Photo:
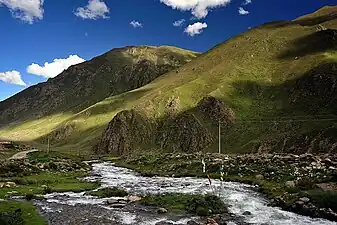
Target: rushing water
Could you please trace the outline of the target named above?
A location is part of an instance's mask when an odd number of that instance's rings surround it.
[[[133,195],[153,194],[162,193],[198,193],[202,194],[211,193],[219,195],[229,206],[229,210],[240,217],[246,211],[251,212],[251,215],[244,216],[244,220],[249,223],[254,224],[283,225],[328,225],[337,224],[323,219],[315,219],[298,215],[293,213],[284,211],[278,208],[268,206],[268,201],[255,191],[252,186],[240,183],[226,182],[222,183],[217,180],[212,180],[212,184],[210,187],[207,179],[191,178],[144,177],[140,176],[131,170],[114,166],[108,163],[93,164],[93,176],[86,178],[89,180],[96,181],[100,181],[103,187],[120,187],[126,190]],[[63,210],[62,205],[74,206],[83,205],[92,205],[99,206],[105,210],[110,210],[108,214],[116,220],[116,217],[120,224],[142,224],[146,225],[154,224],[159,221],[169,221],[177,223],[185,223],[192,218],[178,217],[174,218],[162,215],[141,213],[137,210],[119,209],[111,209],[103,203],[107,200],[84,195],[84,193],[68,193],[58,194],[54,193],[46,196],[48,201],[41,204],[42,211],[52,213],[57,213],[57,210]]]

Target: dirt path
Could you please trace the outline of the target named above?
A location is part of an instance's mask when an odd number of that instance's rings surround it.
[[[14,160],[23,159],[27,158],[27,154],[34,152],[35,152],[39,151],[37,149],[33,149],[33,150],[24,151],[17,153],[8,159],[10,160]]]

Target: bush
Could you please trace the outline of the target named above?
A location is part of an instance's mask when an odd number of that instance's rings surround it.
[[[301,196],[306,197],[307,197],[317,206],[321,208],[330,208],[334,211],[337,211],[337,192],[331,191],[326,191],[318,189],[314,189],[316,190],[310,190],[302,193]]]
[[[30,201],[36,198],[35,194],[31,193],[27,193],[25,196],[25,199],[28,201]]]
[[[3,225],[24,225],[24,221],[22,217],[22,214],[21,209],[17,209],[17,210],[11,212],[7,212],[3,213],[0,212],[0,224]]]
[[[51,188],[48,186],[46,187],[44,187],[43,192],[43,194],[49,194],[53,192]]]
[[[195,196],[188,201],[186,207],[186,211],[190,213],[196,214],[202,216],[206,216],[212,214],[219,214],[223,213],[227,211],[227,207],[219,197],[212,195],[207,195],[203,196]]]
[[[225,205],[221,200],[221,199],[215,196],[211,195],[203,195],[181,194],[176,193],[172,194],[167,194],[147,196],[143,198],[140,202],[141,204],[149,206],[162,207],[171,210],[176,210],[185,211],[189,213],[194,214],[201,216],[206,216],[212,214],[220,214],[226,212],[227,209]]]
[[[100,189],[96,191],[91,191],[87,193],[94,196],[102,197],[101,198],[118,197],[124,197],[128,195],[128,194],[125,190],[115,187],[111,188],[106,188]]]

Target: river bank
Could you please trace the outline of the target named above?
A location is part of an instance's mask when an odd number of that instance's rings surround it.
[[[121,166],[131,168],[145,176],[153,176],[184,177],[188,176],[197,177],[205,177],[220,178],[220,171],[223,167],[224,181],[233,181],[255,185],[258,191],[264,194],[270,201],[269,205],[279,207],[285,210],[312,217],[325,218],[333,221],[337,221],[337,184],[337,156],[325,154],[320,155],[304,154],[300,155],[286,154],[262,154],[230,155],[208,154],[198,153],[200,154],[152,154],[135,157],[135,156],[116,159],[109,159]],[[204,166],[202,160],[205,162],[205,173],[202,171]]]

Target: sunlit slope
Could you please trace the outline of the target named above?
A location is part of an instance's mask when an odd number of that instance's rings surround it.
[[[195,58],[199,54],[190,51],[169,46],[154,47],[148,46],[129,46],[122,48],[114,49],[104,54],[93,59],[77,65],[72,66],[54,78],[50,79],[46,82],[34,85],[4,101],[0,102],[0,127],[15,123],[20,123],[26,120],[32,120],[55,114],[74,114],[79,112],[91,105],[96,103],[108,97],[138,88],[150,82],[159,76],[188,62]]]
[[[336,35],[337,23],[335,14],[337,7],[326,7],[311,15],[301,18],[301,23],[296,20],[289,22],[281,22],[269,23],[250,30],[215,47],[191,62],[158,78],[149,84],[137,89],[107,98],[76,114],[68,113],[56,114],[36,120],[28,121],[1,131],[0,136],[5,138],[46,143],[46,138],[50,137],[55,148],[68,151],[73,150],[89,151],[97,142],[109,122],[119,111],[133,109],[146,117],[156,127],[151,132],[153,139],[138,144],[130,141],[142,150],[151,149],[162,149],[162,136],[157,131],[175,136],[175,133],[170,131],[171,124],[181,120],[169,120],[170,116],[179,118],[186,113],[192,114],[201,127],[206,129],[209,141],[204,147],[196,150],[204,150],[215,151],[217,147],[217,122],[200,114],[196,109],[200,100],[207,96],[212,96],[220,100],[235,113],[235,122],[231,127],[222,130],[222,141],[223,151],[231,152],[262,151],[274,150],[277,146],[286,150],[285,146],[278,146],[280,142],[304,135],[336,126],[336,83],[337,60]],[[167,104],[175,102],[174,112],[169,115]],[[325,15],[330,15],[326,20],[312,20]],[[310,18],[310,23],[303,23],[303,18]],[[170,140],[166,140],[165,145],[170,150]],[[171,140],[182,141],[177,137]],[[190,132],[191,137],[196,133]]]

